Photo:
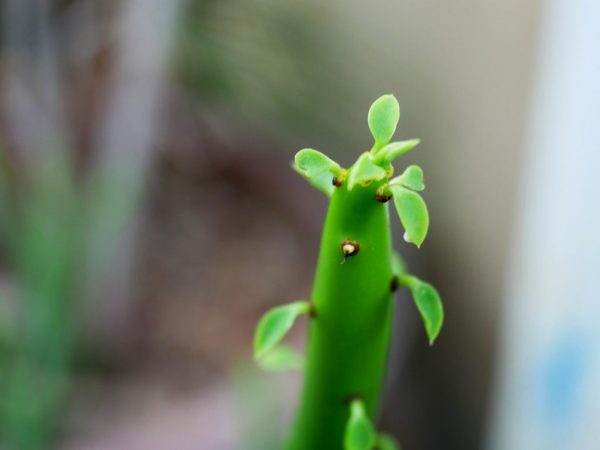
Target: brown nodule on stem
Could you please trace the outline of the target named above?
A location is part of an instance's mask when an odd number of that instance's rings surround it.
[[[350,405],[353,401],[358,400],[363,400],[363,398],[361,395],[355,394],[349,394],[351,395],[347,395],[344,399],[344,403],[348,405]]]
[[[339,187],[342,186],[342,180],[337,177],[333,177],[332,182],[332,183],[335,187]]]
[[[391,292],[395,292],[400,286],[399,277],[394,275],[391,280],[390,283],[390,290]]]
[[[385,203],[389,201],[392,197],[392,195],[387,195],[381,194],[378,192],[376,192],[376,200],[381,203]]]
[[[342,264],[344,264],[348,258],[349,257],[356,255],[359,251],[360,250],[360,246],[357,242],[349,240],[346,240],[341,243],[340,247],[344,257],[341,263]]]
[[[308,301],[309,305],[309,309],[308,314],[310,318],[314,318],[317,316],[317,312],[313,302],[314,301],[310,300]]]

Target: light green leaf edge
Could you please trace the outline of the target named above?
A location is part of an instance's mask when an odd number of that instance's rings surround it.
[[[393,194],[394,203],[401,222],[406,232],[408,241],[420,247],[426,237],[429,225],[429,216],[426,204],[421,196],[415,192],[398,185],[390,185],[390,189]]]
[[[257,326],[254,337],[254,357],[257,361],[277,345],[282,340],[292,327],[296,319],[300,316],[310,312],[310,303],[307,301],[297,301],[289,304],[275,307],[266,312],[260,320]]]
[[[400,175],[390,180],[389,185],[400,185],[412,190],[417,191],[421,191],[425,189],[425,186],[423,180],[423,171],[418,165],[412,165],[407,167],[404,172]]]
[[[391,93],[380,97],[374,101],[369,110],[368,115],[368,125],[375,141],[374,150],[379,150],[389,142],[394,134],[400,117],[400,108],[397,100]]]
[[[392,142],[386,145],[382,148],[376,153],[376,162],[378,163],[382,162],[391,163],[395,159],[404,154],[410,151],[414,148],[420,143],[420,139],[410,139],[412,140],[400,141]]]
[[[372,450],[376,442],[376,434],[373,426],[367,414],[362,399],[353,399],[350,405],[350,416],[346,425],[344,436],[344,450]]]
[[[423,320],[426,332],[429,340],[429,344],[433,345],[439,334],[443,325],[444,317],[443,305],[439,294],[435,288],[430,284],[421,280],[416,277],[408,275],[401,277],[400,281],[410,289],[413,299]]]
[[[353,166],[349,170],[347,181],[348,190],[352,190],[357,184],[364,184],[383,179],[387,174],[385,169],[375,164],[373,160],[373,156],[368,152],[364,152],[357,160]]]
[[[314,149],[306,148],[297,152],[294,158],[293,169],[307,180],[314,187],[330,196],[331,196],[335,188],[332,183],[333,178],[341,175],[343,170],[337,163],[322,153]]]
[[[292,347],[287,345],[282,344],[273,348],[256,361],[261,369],[274,372],[297,371],[303,371],[304,367],[304,357]]]

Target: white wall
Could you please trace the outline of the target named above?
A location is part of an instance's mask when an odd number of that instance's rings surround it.
[[[600,28],[600,3],[590,0],[552,0],[547,2],[541,42],[541,54],[535,79],[536,93],[533,106],[527,158],[522,173],[519,215],[516,228],[516,238],[511,244],[511,263],[507,278],[506,308],[502,329],[502,349],[496,405],[489,448],[496,450],[534,450],[551,449],[588,450],[600,448],[600,267]]]

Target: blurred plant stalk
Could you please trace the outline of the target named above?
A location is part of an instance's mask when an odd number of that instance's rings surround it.
[[[3,35],[2,96],[0,100],[6,113],[1,151],[0,200],[2,215],[0,240],[5,242],[8,266],[18,285],[14,300],[1,291],[3,303],[13,301],[14,319],[5,321],[12,327],[0,333],[7,340],[0,347],[1,448],[39,449],[52,447],[67,398],[73,353],[81,331],[78,327],[84,299],[108,301],[101,279],[118,271],[120,276],[109,295],[120,302],[128,293],[128,267],[132,260],[132,244],[118,248],[119,263],[115,265],[115,251],[124,230],[132,228],[159,128],[156,115],[174,23],[181,1],[133,0],[121,2],[117,11],[116,56],[105,111],[91,145],[93,153],[88,176],[82,177],[77,169],[75,136],[67,114],[66,76],[73,67],[92,64],[95,53],[107,37],[99,32],[100,1],[73,1],[66,7],[55,1],[24,2],[19,0],[7,0],[1,10]],[[95,30],[86,35],[90,38],[78,48],[71,41],[83,30]]]

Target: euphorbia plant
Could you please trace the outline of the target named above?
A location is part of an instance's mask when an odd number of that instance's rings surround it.
[[[255,359],[265,367],[293,366],[305,368],[305,382],[296,421],[285,446],[287,450],[345,449],[350,450],[395,449],[396,445],[389,436],[375,432],[372,422],[378,410],[389,352],[393,314],[393,293],[400,286],[408,287],[423,319],[429,343],[433,344],[442,326],[443,310],[438,293],[431,285],[408,273],[400,256],[392,250],[388,204],[391,199],[405,231],[404,240],[419,247],[426,237],[429,221],[427,208],[419,192],[424,189],[422,170],[413,164],[394,178],[393,160],[417,146],[418,140],[391,142],[400,116],[399,104],[393,95],[384,95],[375,101],[369,110],[368,124],[374,139],[374,147],[360,155],[355,163],[346,169],[315,149],[303,149],[296,154],[294,168],[311,183],[329,197],[330,202],[325,222],[312,294],[308,299],[273,308],[262,317],[256,331],[254,343]],[[306,362],[281,342],[298,317],[304,315],[310,318]]]

